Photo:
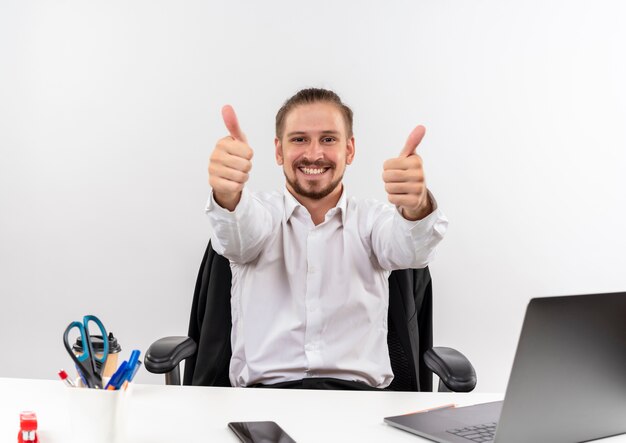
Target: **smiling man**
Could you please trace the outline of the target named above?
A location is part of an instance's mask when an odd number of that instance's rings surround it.
[[[240,127],[232,106],[225,106],[221,112],[229,135],[218,141],[209,161],[209,181],[212,191],[206,211],[213,227],[212,242],[215,251],[229,259],[232,272],[231,306],[232,321],[230,379],[232,386],[302,387],[305,379],[307,387],[372,389],[388,387],[393,378],[387,345],[388,276],[393,269],[425,268],[447,229],[447,221],[426,188],[422,160],[415,152],[425,132],[423,125],[414,128],[399,156],[384,162],[382,177],[391,204],[349,197],[342,183],[343,175],[355,156],[355,139],[352,132],[352,112],[334,92],[323,89],[303,89],[286,101],[276,116],[275,158],[285,174],[286,186],[284,192],[254,193],[245,188],[252,165],[253,151]]]

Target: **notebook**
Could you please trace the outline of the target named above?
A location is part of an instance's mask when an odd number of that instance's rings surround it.
[[[626,292],[539,298],[532,299],[528,305],[504,400],[460,408],[450,408],[385,418],[387,424],[438,442],[463,443],[475,442],[520,443],[536,442],[549,443],[564,443],[581,442],[626,433]]]

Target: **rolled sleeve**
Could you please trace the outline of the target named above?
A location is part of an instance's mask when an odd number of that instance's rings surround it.
[[[429,191],[429,196],[432,202],[433,210],[430,214],[421,220],[411,221],[404,218],[399,209],[394,210],[391,223],[379,223],[381,232],[375,233],[375,239],[374,245],[378,261],[383,268],[389,270],[415,268],[424,268],[434,259],[436,247],[443,238],[447,230],[448,220],[439,207],[435,198]]]
[[[215,200],[212,191],[204,211],[209,218],[213,231],[211,238],[214,250],[219,254],[236,263],[245,263],[254,259],[260,251],[265,240],[272,231],[272,218],[269,212],[258,199],[253,196],[245,187],[239,202],[233,211],[221,207]]]
[[[431,239],[436,241],[432,248],[442,240],[447,230],[448,224],[448,220],[444,214],[439,208],[439,206],[433,194],[428,190],[429,197],[432,204],[433,210],[430,214],[421,220],[411,221],[404,218],[398,209],[399,218],[401,222],[409,232],[413,244],[416,249],[420,246],[428,244]]]

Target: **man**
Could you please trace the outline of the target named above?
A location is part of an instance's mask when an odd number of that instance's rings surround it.
[[[226,105],[221,112],[229,135],[217,142],[209,162],[209,183],[213,190],[206,210],[213,228],[212,243],[215,251],[229,259],[232,272],[231,306],[232,318],[230,381],[233,386],[301,386],[303,379],[338,380],[353,387],[384,388],[393,380],[387,345],[388,276],[391,270],[426,267],[446,229],[447,222],[425,185],[421,158],[414,152],[426,132],[422,125],[414,129],[398,157],[384,162],[383,179],[390,204],[347,197],[342,183],[343,173],[355,156],[355,141],[352,131],[352,112],[334,92],[322,89],[304,89],[287,100],[276,116],[275,158],[286,176],[285,192],[252,193],[245,187],[252,165],[253,151],[240,127],[232,107]]]

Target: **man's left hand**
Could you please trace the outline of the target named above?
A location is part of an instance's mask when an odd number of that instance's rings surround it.
[[[422,158],[415,152],[425,133],[425,126],[418,125],[410,134],[404,147],[401,152],[399,157],[387,160],[384,164],[383,180],[385,184],[385,189],[388,194],[388,200],[399,208],[404,218],[411,221],[423,219],[432,212],[432,205],[428,196],[423,169]]]

